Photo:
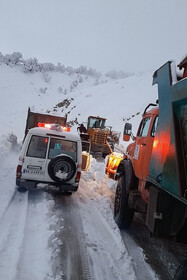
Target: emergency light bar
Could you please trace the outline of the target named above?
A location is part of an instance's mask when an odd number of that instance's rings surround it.
[[[58,124],[53,124],[43,123],[39,122],[38,124],[38,128],[39,127],[47,128],[52,130],[61,131],[70,132],[71,128],[69,127],[62,126]]]

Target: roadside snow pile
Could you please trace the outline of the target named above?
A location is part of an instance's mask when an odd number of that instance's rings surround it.
[[[0,218],[10,201],[14,193],[15,180],[16,168],[16,164],[18,157],[18,155],[17,150],[19,146],[15,140],[12,136],[13,135],[1,135],[0,144],[0,189],[1,193],[0,208]]]
[[[106,279],[117,279],[121,280],[124,279],[124,274],[126,279],[136,279],[135,274],[133,270],[132,261],[123,242],[118,228],[113,218],[113,207],[114,193],[116,186],[116,182],[105,177],[105,165],[104,161],[100,162],[96,161],[96,159],[92,158],[91,163],[90,170],[86,172],[82,172],[82,175],[80,184],[80,188],[77,194],[80,206],[81,213],[88,251],[91,260],[93,273],[95,280]],[[105,270],[106,265],[109,269]]]

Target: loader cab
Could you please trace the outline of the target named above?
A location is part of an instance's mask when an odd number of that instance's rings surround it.
[[[106,120],[107,119],[93,116],[89,116],[88,119],[88,130],[90,129],[101,128],[101,129],[105,128],[105,124]]]

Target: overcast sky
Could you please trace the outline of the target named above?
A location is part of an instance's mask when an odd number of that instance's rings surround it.
[[[106,72],[113,69],[117,70],[132,71],[143,71],[154,70],[170,59],[174,59],[178,63],[183,56],[187,54],[187,0],[72,0],[0,0],[0,53],[6,54],[18,51],[22,53],[24,58],[36,57],[41,62],[51,62],[55,63],[60,62],[66,66],[71,66],[75,67],[83,65],[92,67],[99,71]]]

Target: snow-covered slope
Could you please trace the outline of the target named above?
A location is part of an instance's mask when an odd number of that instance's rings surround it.
[[[49,112],[54,114],[63,115],[68,114],[68,121],[77,120],[78,123],[82,122],[86,122],[89,115],[95,115],[107,118],[107,125],[112,126],[114,130],[123,132],[124,120],[129,119],[129,121],[135,124],[134,133],[142,113],[146,105],[150,102],[155,102],[157,98],[157,91],[156,86],[152,87],[152,73],[135,74],[132,76],[122,79],[117,79],[113,80],[102,76],[97,79],[93,77],[84,75],[74,74],[69,75],[68,73],[52,72],[43,73],[39,72],[31,73],[24,73],[19,66],[11,67],[2,63],[0,66],[0,96],[1,100],[0,104],[1,120],[0,118],[1,134],[11,133],[12,131],[18,138],[22,140],[24,131],[28,107],[37,112]],[[61,104],[64,100],[64,106]],[[72,129],[76,129],[76,125]]]

